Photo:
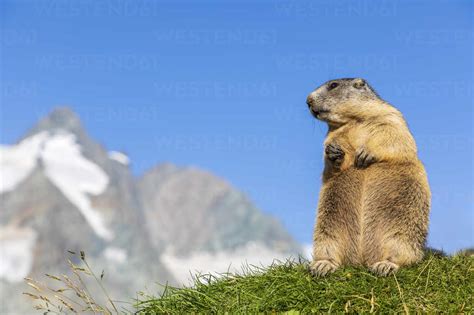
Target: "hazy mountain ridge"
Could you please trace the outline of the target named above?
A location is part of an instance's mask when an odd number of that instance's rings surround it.
[[[250,201],[241,193],[235,190],[231,185],[209,173],[195,168],[180,168],[170,164],[165,164],[152,169],[139,179],[138,188],[147,218],[147,222],[154,239],[165,243],[168,250],[179,256],[201,251],[216,252],[226,249],[235,249],[246,244],[251,241],[260,243],[283,252],[293,252],[298,246],[277,221],[273,218],[262,213],[252,205]]]
[[[266,254],[261,260],[269,264],[269,260],[300,252],[299,246],[276,220],[255,208],[248,199],[229,184],[209,173],[198,169],[165,164],[156,167],[137,178],[130,173],[127,156],[117,152],[110,152],[88,136],[76,114],[66,108],[59,108],[43,119],[13,146],[2,146],[0,164],[2,174],[0,224],[0,253],[4,259],[0,266],[1,294],[12,296],[8,307],[16,307],[21,301],[11,291],[23,287],[7,276],[12,272],[18,271],[16,261],[21,260],[29,264],[23,266],[28,272],[16,275],[16,281],[27,275],[64,272],[66,250],[84,250],[98,267],[121,272],[108,273],[106,278],[112,286],[112,294],[118,297],[131,297],[138,290],[157,281],[175,283],[183,281],[189,270],[210,268],[214,271],[225,271],[231,261],[221,261],[223,257],[231,259],[259,259],[255,253]],[[12,253],[12,248],[18,248],[23,243],[21,250]],[[25,150],[14,150],[24,145]],[[36,139],[32,146],[30,139]]]

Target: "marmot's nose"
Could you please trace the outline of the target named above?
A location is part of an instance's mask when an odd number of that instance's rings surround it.
[[[310,107],[311,107],[314,100],[313,99],[311,96],[312,95],[309,95],[306,100],[306,102],[309,108]]]

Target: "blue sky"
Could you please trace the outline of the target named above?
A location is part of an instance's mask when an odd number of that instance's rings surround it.
[[[91,135],[110,149],[123,150],[132,158],[134,174],[140,174],[159,162],[170,161],[180,165],[194,165],[217,174],[248,194],[259,208],[278,217],[299,242],[310,243],[322,168],[322,145],[327,126],[312,119],[304,101],[309,92],[326,80],[341,77],[365,77],[381,96],[403,112],[418,143],[420,157],[426,166],[433,195],[429,244],[450,251],[474,245],[473,220],[473,1],[233,1],[92,1],[1,1],[2,45],[1,143],[13,143],[42,116],[56,106],[69,105],[79,114]]]

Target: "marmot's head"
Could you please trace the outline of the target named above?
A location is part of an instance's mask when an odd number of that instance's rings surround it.
[[[361,120],[363,115],[371,111],[371,107],[376,106],[380,106],[381,99],[375,91],[364,79],[358,78],[345,78],[328,81],[312,92],[307,98],[307,103],[310,110],[314,117],[320,120],[325,121],[333,125],[341,125],[353,120]]]

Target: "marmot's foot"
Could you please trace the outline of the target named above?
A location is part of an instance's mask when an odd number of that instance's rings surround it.
[[[388,276],[389,274],[394,273],[399,269],[399,266],[396,264],[387,260],[386,260],[375,263],[369,268],[372,272],[380,276]]]
[[[345,154],[341,147],[338,144],[334,143],[329,143],[325,148],[325,152],[327,159],[331,161],[332,162],[339,163],[339,165],[343,161]]]
[[[376,161],[375,157],[368,152],[367,152],[365,148],[361,148],[357,149],[355,153],[355,159],[354,163],[357,168],[365,168],[372,164]]]
[[[329,260],[318,260],[312,262],[309,267],[312,274],[317,277],[322,277],[326,276],[326,275],[334,272],[339,266]]]

